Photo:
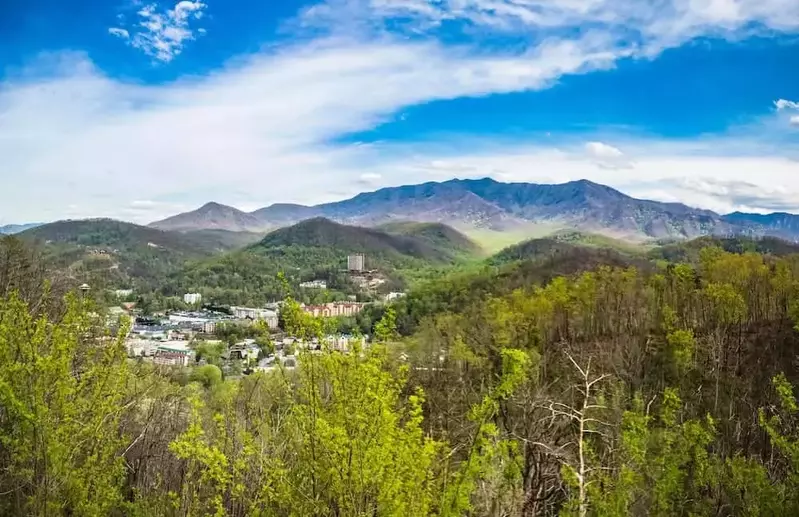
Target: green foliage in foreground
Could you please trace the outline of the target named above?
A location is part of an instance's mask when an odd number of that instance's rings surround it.
[[[3,495],[0,499],[0,515],[62,515],[68,512],[80,515],[107,515],[122,504],[123,494],[120,490],[125,474],[124,458],[121,453],[129,441],[121,429],[122,415],[127,408],[126,389],[130,377],[121,340],[106,338],[96,332],[96,326],[86,309],[74,297],[68,300],[66,311],[57,321],[31,314],[23,301],[14,295],[0,302],[0,437],[0,483]]]
[[[13,295],[0,304],[0,436],[2,455],[0,510],[3,515],[386,515],[464,515],[470,510],[472,490],[509,450],[490,422],[500,405],[524,379],[526,356],[509,350],[506,372],[476,410],[473,446],[462,461],[455,461],[451,445],[424,432],[424,392],[408,385],[408,368],[391,365],[382,345],[349,353],[303,353],[296,374],[285,371],[250,376],[238,382],[223,381],[218,368],[212,364],[194,370],[186,387],[171,383],[169,371],[127,362],[121,340],[103,336],[84,303],[70,298],[65,313],[53,318],[33,315],[23,301]],[[289,324],[310,337],[322,328],[288,299]],[[393,336],[391,315],[380,322],[383,334]]]
[[[0,515],[269,516],[629,516],[791,516],[799,514],[799,408],[795,362],[799,345],[799,258],[728,252],[713,246],[700,251],[694,263],[666,264],[652,271],[605,266],[563,276],[513,276],[502,268],[463,274],[462,284],[445,285],[441,292],[461,293],[454,304],[416,304],[414,334],[401,338],[398,331],[408,306],[397,303],[374,315],[375,342],[367,350],[300,352],[297,366],[226,380],[214,363],[187,371],[127,360],[121,340],[105,335],[91,302],[68,296],[63,303],[48,303],[48,286],[9,272],[30,270],[27,256],[12,268],[0,269],[0,279],[10,279],[0,302]],[[287,332],[307,338],[319,337],[330,324],[308,316],[290,296],[280,317]],[[196,347],[209,363],[217,361],[225,348],[206,344]]]
[[[603,266],[535,282],[517,282],[516,272],[535,263],[519,263],[455,277],[415,292],[396,306],[399,322],[412,316],[415,323],[404,345],[410,361],[421,366],[414,377],[426,390],[433,433],[457,434],[459,414],[471,406],[502,363],[500,350],[511,347],[536,358],[534,371],[501,409],[500,434],[512,437],[517,450],[522,481],[501,498],[482,505],[478,515],[494,515],[492,504],[500,504],[507,515],[649,516],[690,515],[796,515],[799,469],[795,359],[799,344],[799,255],[778,257],[750,252],[733,254],[712,246],[700,249],[693,263],[668,264],[647,270]]]

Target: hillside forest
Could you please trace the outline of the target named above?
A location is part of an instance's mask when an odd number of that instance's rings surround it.
[[[185,232],[166,231],[108,219],[62,221],[38,226],[13,236],[42,251],[42,259],[48,268],[76,284],[87,283],[97,290],[132,289],[137,293],[131,301],[152,311],[181,307],[183,293],[196,291],[213,304],[255,306],[279,300],[283,293],[283,285],[276,278],[282,272],[298,301],[312,303],[344,300],[353,295],[369,300],[392,291],[402,290],[420,278],[436,274],[442,267],[448,269],[454,264],[464,264],[482,255],[481,248],[464,235],[446,225],[434,223],[397,223],[376,229],[342,225],[320,217],[266,234],[212,230],[200,230]],[[352,282],[345,269],[348,253],[367,253],[367,266],[378,271],[385,282],[377,293],[365,293]],[[325,280],[327,290],[300,289],[299,283],[311,280]],[[112,296],[106,303],[116,302]]]
[[[402,301],[385,307],[371,329],[370,346],[350,352],[301,352],[298,367],[227,379],[212,365],[180,370],[127,359],[121,335],[109,333],[96,300],[71,292],[70,283],[47,266],[42,256],[21,241],[6,241],[0,263],[0,515],[173,516],[790,516],[799,515],[799,407],[797,400],[799,337],[799,254],[768,252],[754,241],[736,248],[711,239],[662,249],[633,258],[613,250],[572,246],[525,255],[511,252],[482,267],[466,268],[419,282]],[[288,288],[280,321],[286,332],[303,338],[322,334],[324,323],[305,314]]]

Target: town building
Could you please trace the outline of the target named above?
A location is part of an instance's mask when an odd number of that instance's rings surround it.
[[[131,330],[131,335],[139,339],[160,340],[166,340],[168,332],[172,329],[172,327],[163,325],[141,325],[135,324]]]
[[[349,255],[347,260],[348,266],[348,271],[357,271],[359,272],[365,270],[365,255],[362,253],[356,253],[358,254]]]
[[[169,315],[169,323],[182,329],[186,329],[198,332],[209,334],[214,333],[218,319],[209,317],[196,315],[198,313],[177,313]]]
[[[171,341],[165,343],[159,344],[155,351],[153,359],[153,363],[161,365],[180,366],[188,366],[195,353],[188,348],[188,343],[183,341]]]
[[[350,272],[349,279],[362,290],[373,290],[387,282],[386,278],[376,271],[363,271],[359,272]]]
[[[396,300],[406,296],[406,293],[402,292],[390,292],[384,297],[384,301],[387,302],[395,301]]]
[[[327,289],[327,282],[324,280],[313,280],[311,281],[303,282],[298,285],[302,288],[313,289]]]
[[[326,304],[316,305],[306,305],[302,307],[305,312],[315,317],[331,317],[352,316],[358,314],[363,308],[364,304],[356,302],[331,302]]]
[[[230,347],[224,356],[229,359],[251,361],[257,361],[259,356],[260,349],[253,339],[247,339]]]
[[[348,352],[355,343],[359,343],[362,349],[366,347],[366,340],[364,336],[357,337],[349,335],[340,334],[338,335],[329,335],[324,338],[324,342],[328,349],[343,352]]]
[[[268,328],[277,328],[278,324],[278,317],[277,312],[268,309],[241,307],[232,306],[230,309],[234,317],[238,319],[261,320],[266,321]]]
[[[199,293],[185,293],[183,299],[185,303],[191,305],[199,304],[202,299],[202,295]]]
[[[126,339],[125,344],[129,357],[150,357],[154,355],[155,351],[162,342],[144,339]]]
[[[284,355],[273,355],[260,360],[258,364],[255,368],[256,371],[268,371],[276,369],[278,365],[288,370],[292,370],[296,368],[297,362],[296,356],[292,355]]]

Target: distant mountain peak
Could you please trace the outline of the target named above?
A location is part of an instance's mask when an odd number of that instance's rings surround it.
[[[226,205],[213,201],[205,203],[201,208],[197,209],[201,211],[216,210],[238,210],[233,207]]]
[[[292,203],[274,203],[265,208],[274,209],[301,209],[312,208],[308,206],[300,204]]]
[[[24,224],[12,224],[4,225],[0,226],[0,235],[9,235],[19,233],[24,231],[30,229],[43,225],[45,223],[26,223]]]
[[[585,179],[556,184],[504,183],[488,177],[468,178],[383,188],[370,192],[364,192],[345,200],[313,206],[287,203],[276,203],[248,214],[217,203],[208,203],[200,210],[152,224],[165,229],[216,229],[262,231],[289,226],[301,221],[323,217],[337,223],[369,227],[397,221],[435,222],[463,228],[471,227],[499,231],[509,230],[520,231],[542,224],[635,239],[691,238],[703,235],[741,233],[759,235],[774,234],[799,236],[799,216],[788,214],[772,214],[766,215],[733,213],[723,216],[709,210],[695,208],[679,203],[668,203],[634,198],[614,188]]]
[[[210,202],[193,211],[184,213],[159,221],[153,222],[149,226],[165,230],[177,231],[216,230],[245,231],[256,232],[265,230],[263,223],[256,217],[233,207],[214,202]]]

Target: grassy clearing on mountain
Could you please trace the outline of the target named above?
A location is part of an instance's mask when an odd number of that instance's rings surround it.
[[[531,224],[509,230],[494,230],[486,228],[471,228],[464,226],[455,227],[458,229],[488,253],[493,254],[507,247],[529,239],[542,238],[552,234],[563,229],[563,226],[555,223],[529,223]]]

